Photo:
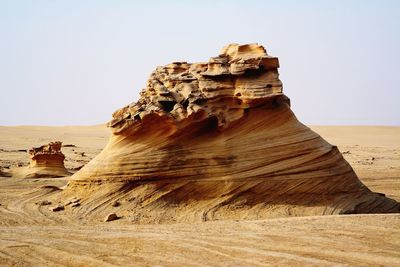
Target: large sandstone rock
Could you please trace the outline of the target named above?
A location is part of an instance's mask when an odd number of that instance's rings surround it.
[[[64,161],[65,157],[61,150],[62,142],[57,141],[35,148],[33,148],[28,151],[30,156],[30,162],[29,166],[20,168],[14,171],[14,176],[26,178],[33,178],[56,177],[62,177],[72,175],[67,170],[64,165]]]
[[[139,222],[160,222],[226,219],[254,219],[270,217],[351,213],[394,212],[399,211],[399,203],[372,192],[362,184],[336,147],[328,143],[317,134],[299,122],[290,109],[289,99],[283,94],[278,71],[279,63],[276,57],[269,56],[262,46],[255,44],[243,45],[231,44],[222,49],[221,54],[205,63],[195,63],[177,62],[157,68],[150,76],[146,87],[140,94],[139,100],[115,112],[109,124],[113,132],[108,144],[100,154],[72,177],[64,194],[81,195],[88,215],[107,214],[109,207],[116,200],[127,202],[119,210],[125,216]]]

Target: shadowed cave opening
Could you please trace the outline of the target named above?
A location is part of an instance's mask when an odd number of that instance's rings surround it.
[[[160,104],[162,109],[166,112],[171,112],[173,109],[176,103],[176,101],[159,101],[159,105]]]
[[[189,104],[189,100],[187,98],[183,103],[182,101],[182,105],[185,110],[187,109]]]

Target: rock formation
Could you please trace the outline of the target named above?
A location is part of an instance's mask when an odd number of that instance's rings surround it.
[[[15,176],[26,178],[33,178],[56,177],[62,177],[72,175],[67,170],[64,165],[64,161],[65,157],[61,150],[62,142],[57,141],[35,148],[33,148],[28,151],[30,156],[30,162],[29,166],[21,168],[15,172]]]
[[[1,167],[0,170],[0,177],[9,177],[12,175],[8,172],[2,171]]]
[[[87,214],[104,216],[111,204],[118,200],[121,204],[119,214],[140,222],[160,222],[229,219],[253,219],[282,216],[383,212],[395,212],[400,210],[399,203],[372,192],[363,185],[336,147],[328,143],[317,134],[299,122],[290,109],[289,99],[283,94],[278,71],[279,63],[278,58],[270,56],[263,47],[257,44],[242,45],[232,44],[223,48],[219,56],[210,58],[207,63],[195,63],[177,62],[157,68],[151,75],[138,101],[116,111],[109,123],[113,133],[108,144],[101,153],[72,177],[64,194],[69,195],[80,195]]]

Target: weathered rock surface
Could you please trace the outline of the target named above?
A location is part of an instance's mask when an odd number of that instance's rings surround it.
[[[67,170],[64,165],[64,161],[65,157],[61,151],[62,143],[57,141],[35,148],[33,148],[28,151],[30,156],[30,162],[29,166],[20,168],[17,170],[13,171],[14,176],[26,178],[33,178],[56,177],[62,177],[72,175]]]
[[[104,222],[114,221],[115,220],[119,219],[119,217],[114,213],[112,213],[108,215],[104,220]]]
[[[9,177],[12,175],[8,172],[6,172],[1,169],[0,170],[0,177]]]
[[[63,211],[65,209],[63,205],[59,204],[59,205],[52,207],[49,208],[50,210],[54,212]]]
[[[34,203],[39,206],[45,206],[53,204],[49,201],[47,200],[43,200],[39,202]]]
[[[76,204],[79,204],[80,200],[79,198],[73,198],[69,200],[63,205],[67,206],[70,205],[72,206]]]
[[[257,44],[243,45],[232,44],[223,48],[220,55],[204,63],[177,62],[157,68],[150,76],[146,87],[140,94],[139,100],[115,112],[109,124],[113,132],[108,144],[101,153],[72,177],[64,194],[81,195],[85,209],[79,209],[89,215],[107,213],[107,204],[123,199],[127,204],[120,208],[124,216],[139,222],[164,222],[227,219],[256,219],[270,217],[351,213],[400,212],[400,203],[372,192],[362,184],[336,147],[323,140],[320,136],[299,122],[290,109],[289,99],[282,93],[282,86],[277,69],[279,65],[278,59],[268,55],[263,47]]]
[[[129,130],[136,130],[147,124],[141,120],[151,121],[160,119],[165,121],[165,128],[169,129],[173,125],[182,128],[191,123],[213,118],[220,128],[226,127],[232,122],[242,118],[249,109],[261,106],[272,100],[277,102],[289,100],[282,93],[282,86],[277,69],[279,65],[278,59],[267,55],[264,47],[254,44],[250,45],[229,45],[223,49],[220,56],[211,58],[208,63],[197,63],[191,64],[184,62],[177,62],[157,68],[150,76],[145,89],[141,91],[139,101],[131,104],[115,112],[112,119],[109,123],[115,134]]]

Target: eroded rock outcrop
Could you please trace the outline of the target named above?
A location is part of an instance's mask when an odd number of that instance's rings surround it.
[[[164,66],[159,67],[151,74],[146,87],[140,94],[140,100],[113,113],[113,119],[109,124],[115,134],[136,127],[133,125],[142,125],[141,121],[145,118],[149,119],[148,115],[166,116],[179,124],[189,118],[190,122],[203,120],[207,118],[215,118],[218,123],[218,127],[226,127],[232,122],[241,118],[248,109],[259,106],[270,100],[279,101],[285,101],[289,100],[282,94],[282,86],[277,69],[279,65],[278,59],[268,55],[263,47],[256,44],[249,45],[230,45],[224,48],[219,56],[211,58],[208,63],[197,63],[191,64],[184,62],[177,62]]]
[[[140,94],[139,100],[115,112],[109,124],[113,132],[108,144],[101,153],[72,177],[64,194],[80,195],[84,208],[79,211],[92,215],[104,216],[114,201],[120,201],[119,214],[138,222],[163,222],[245,218],[250,219],[283,216],[381,212],[399,211],[399,203],[372,192],[362,184],[336,147],[328,143],[317,134],[299,122],[290,109],[289,99],[283,94],[278,72],[279,62],[276,57],[269,56],[264,48],[258,44],[243,45],[231,44],[222,49],[221,54],[205,63],[195,63],[177,62],[157,68],[150,76],[146,87]]]
[[[14,176],[25,178],[33,178],[56,177],[62,177],[72,175],[67,170],[64,165],[65,155],[61,152],[62,142],[57,141],[35,148],[31,148],[28,152],[30,156],[30,162],[29,166],[20,168],[14,171]]]

